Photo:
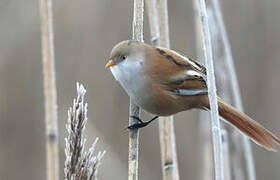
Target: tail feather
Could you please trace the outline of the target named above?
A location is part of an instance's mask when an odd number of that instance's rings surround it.
[[[245,114],[239,111],[219,98],[218,99],[219,113],[223,118],[236,127],[252,139],[253,141],[262,146],[268,150],[272,151],[276,151],[274,146],[275,142],[276,144],[280,144],[280,139],[272,133],[266,129],[260,124]],[[210,109],[208,98],[207,97],[207,101],[205,103],[205,107],[209,109]]]

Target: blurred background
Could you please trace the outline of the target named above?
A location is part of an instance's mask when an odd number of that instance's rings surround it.
[[[110,72],[104,68],[106,61],[113,46],[120,41],[131,38],[131,27],[133,0],[118,1],[114,0],[83,0],[77,1],[61,0],[54,2],[54,23],[56,67],[56,81],[58,93],[58,106],[60,141],[61,177],[63,177],[65,124],[67,117],[67,110],[76,94],[76,81],[84,84],[87,90],[86,99],[89,105],[89,121],[86,128],[88,144],[93,142],[95,137],[99,137],[98,149],[107,151],[99,172],[99,179],[127,179],[127,159],[128,139],[127,132],[122,130],[127,126],[128,112],[128,97],[114,79]],[[0,0],[0,134],[0,179],[45,179],[45,167],[44,106],[41,55],[39,1]],[[279,117],[280,85],[279,81],[280,71],[280,24],[279,17],[280,1],[270,0],[223,0],[221,4],[236,66],[246,113],[280,136],[280,124]],[[198,179],[200,171],[198,167],[199,147],[198,141],[199,131],[198,110],[176,114],[175,126],[180,175],[182,179]],[[171,47],[177,51],[197,57],[196,52],[194,17],[192,0],[169,0],[169,16]],[[139,179],[150,180],[161,179],[160,156],[160,151],[157,127],[157,121],[148,127],[141,130],[140,149]],[[269,152],[252,143],[258,180],[279,180],[280,153]],[[147,15],[145,21],[145,41],[150,42]],[[149,119],[151,115],[145,115],[143,119]]]

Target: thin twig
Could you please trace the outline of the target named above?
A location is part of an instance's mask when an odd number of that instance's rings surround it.
[[[213,148],[214,152],[215,176],[215,180],[224,180],[223,162],[222,153],[222,144],[220,126],[220,122],[219,118],[217,101],[216,88],[214,72],[214,68],[213,57],[212,51],[211,36],[208,23],[208,18],[206,9],[205,0],[199,0],[199,1],[195,3],[199,3],[196,9],[200,18],[202,30],[203,47],[204,55],[206,63],[207,71],[207,80],[209,99],[210,103],[212,128]]]
[[[59,165],[58,146],[58,142],[57,119],[57,103],[55,79],[55,66],[54,61],[55,63],[54,54],[53,30],[52,11],[52,0],[40,0],[41,19],[42,53],[43,70],[44,82],[45,106],[45,117],[46,135],[47,157],[47,179],[52,180],[59,180]]]
[[[179,175],[177,158],[176,149],[175,135],[173,121],[173,116],[168,117],[160,117],[159,124],[160,143],[161,147],[161,154],[163,178],[165,180],[179,180]],[[157,46],[165,47],[170,48],[169,38],[168,15],[167,4],[166,0],[150,0],[146,1],[148,9],[149,20],[150,24],[152,45]]]
[[[235,69],[234,62],[232,54],[230,45],[226,31],[219,2],[218,0],[213,0],[211,1],[210,1],[213,7],[213,11],[215,15],[217,27],[218,27],[221,38],[225,56],[225,69],[229,74],[231,89],[231,91],[233,98],[233,102],[232,104],[237,107],[237,109],[243,111],[242,99],[240,94],[240,90]],[[242,146],[235,144],[236,148],[238,148],[244,155],[245,159],[245,163],[247,167],[248,175],[248,180],[255,180],[256,178],[255,173],[255,169],[253,155],[250,142],[248,138],[244,135],[239,133],[236,136],[236,132],[234,136],[240,139],[240,135],[242,138],[243,146]],[[241,164],[241,160],[239,160],[237,167],[242,167]],[[241,177],[236,177],[236,179],[241,179]]]
[[[130,129],[129,132],[129,140],[128,171],[128,180],[138,180],[138,162],[139,142],[139,130],[137,129]],[[144,0],[134,0],[133,20],[132,37],[134,39],[143,42],[143,31],[144,11]],[[136,123],[136,119],[132,118],[132,116],[140,117],[140,109],[130,98],[130,104],[129,121],[129,125],[135,124]]]

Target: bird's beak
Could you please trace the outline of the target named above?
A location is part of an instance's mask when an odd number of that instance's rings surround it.
[[[115,61],[111,60],[109,60],[109,61],[106,65],[105,67],[108,68],[113,66],[116,65]]]

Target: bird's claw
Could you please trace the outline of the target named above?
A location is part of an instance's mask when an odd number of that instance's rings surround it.
[[[130,116],[130,117],[135,119],[139,122],[137,123],[135,123],[127,127],[127,129],[133,130],[136,129],[142,128],[146,126],[159,117],[157,116],[156,116],[150,120],[145,122],[142,121],[139,117],[135,116]]]

